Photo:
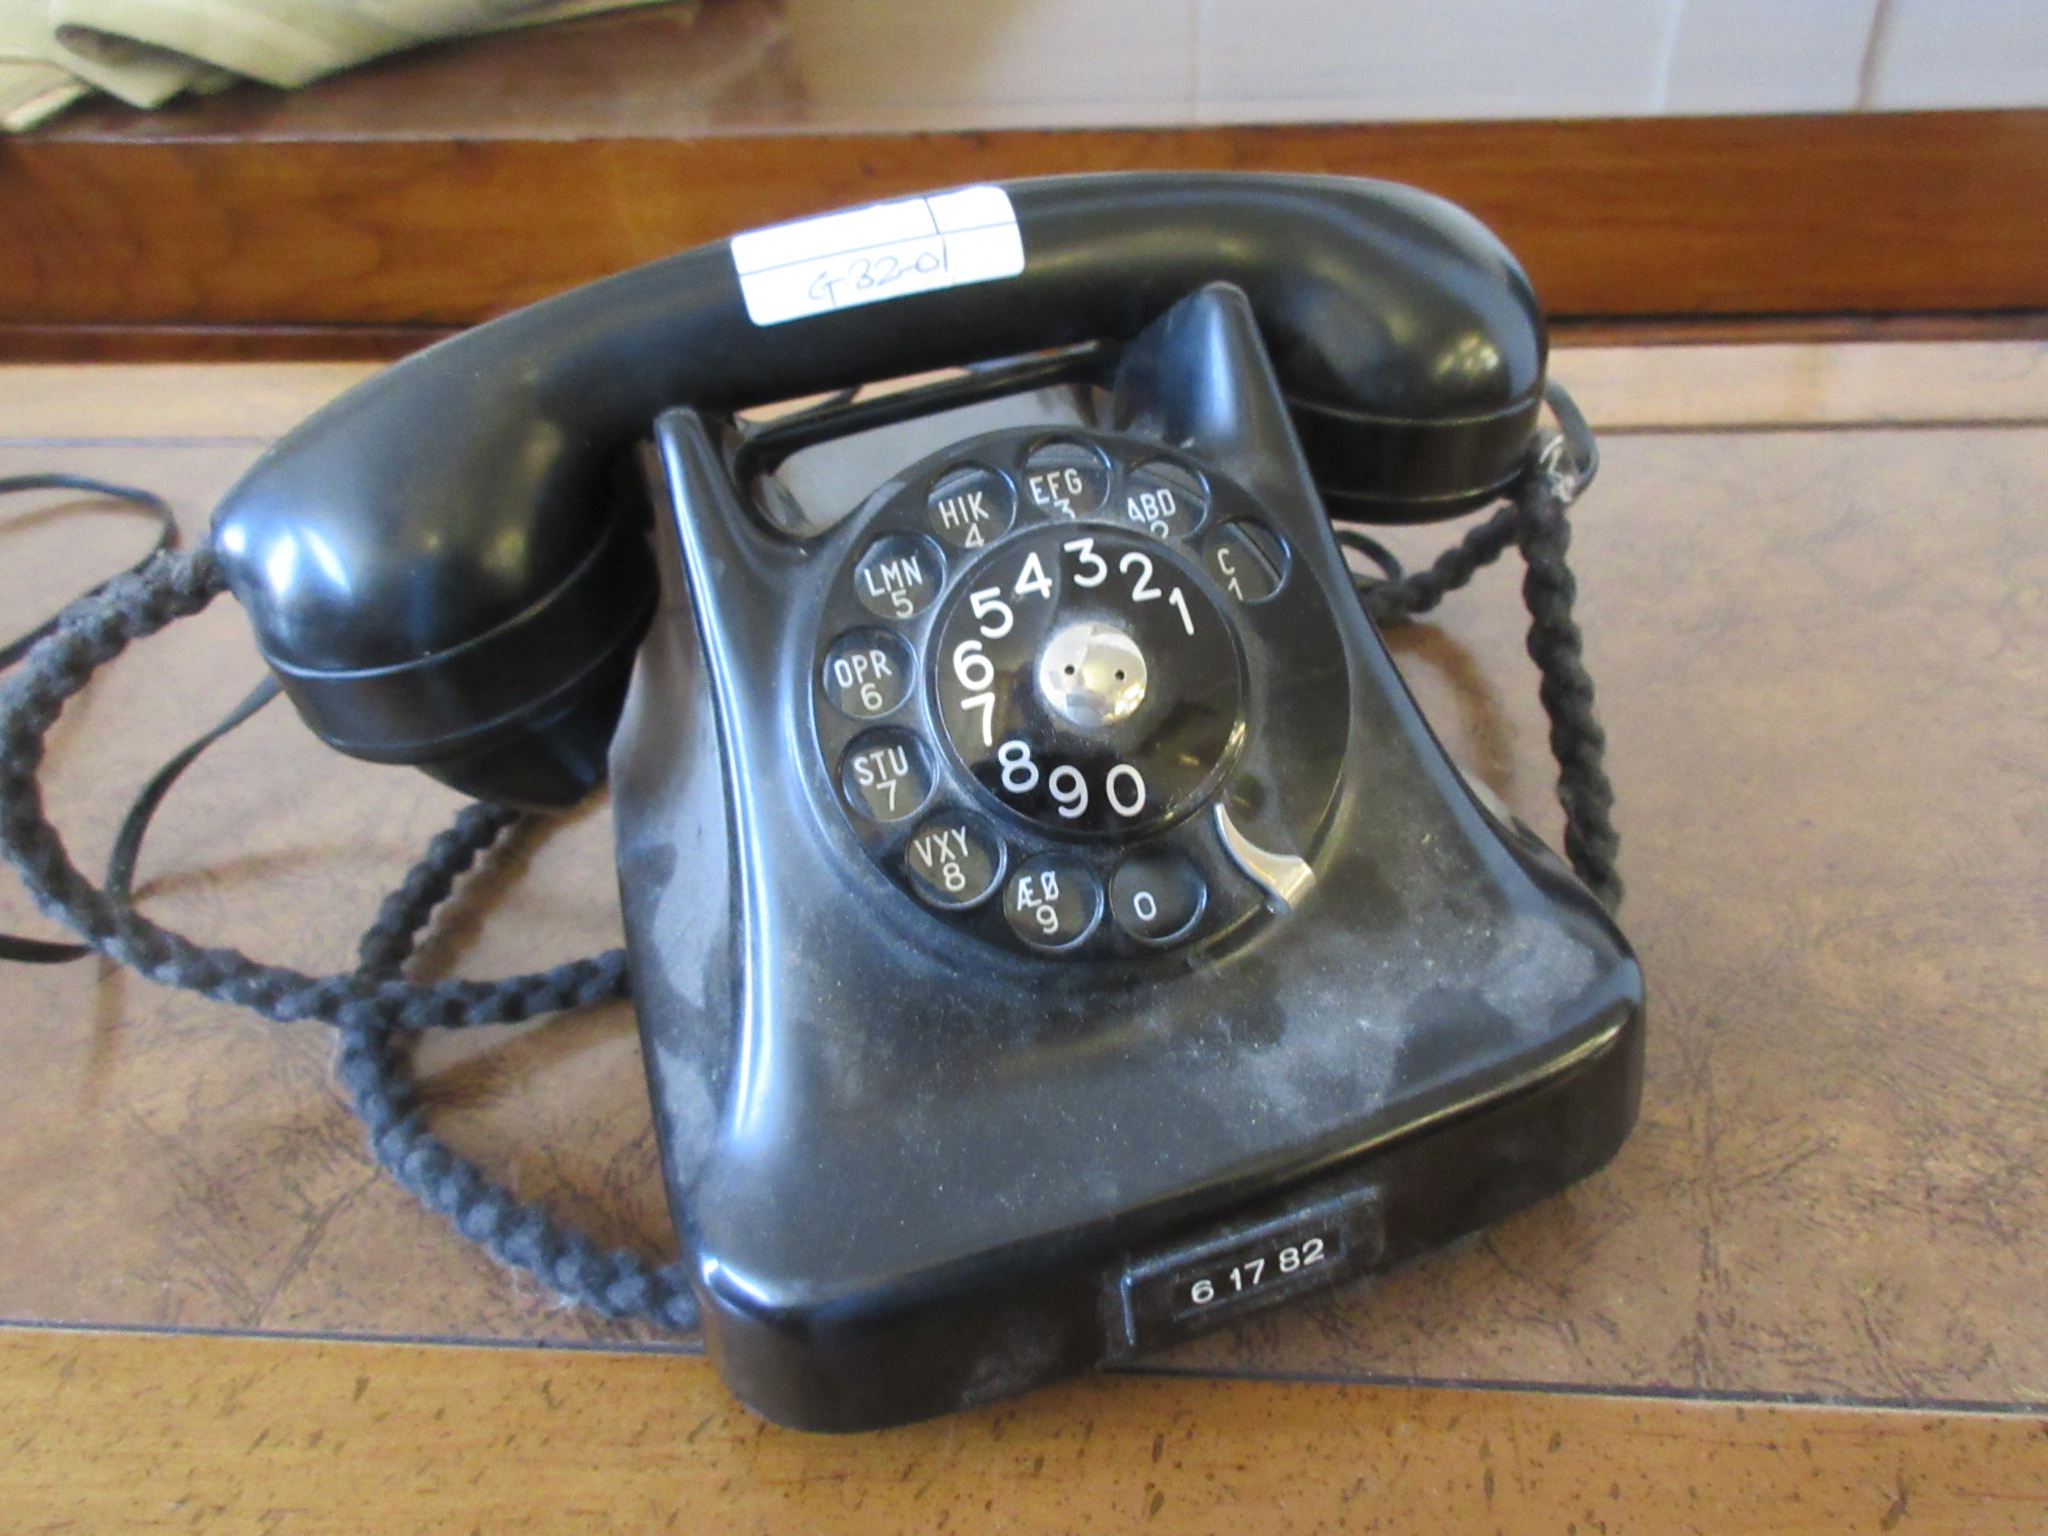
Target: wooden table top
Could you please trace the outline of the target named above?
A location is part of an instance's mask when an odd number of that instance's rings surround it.
[[[2048,1037],[2048,519],[2048,345],[1985,343],[1565,351],[1556,366],[1606,434],[1604,474],[1575,516],[1583,618],[1612,747],[1632,935],[1653,997],[1642,1123],[1608,1171],[1481,1236],[1383,1279],[1263,1316],[1150,1364],[938,1425],[833,1443],[767,1430],[732,1405],[687,1346],[564,1311],[471,1250],[377,1172],[332,1085],[324,1029],[276,1026],[95,964],[0,971],[0,1411],[0,1528],[613,1530],[718,1519],[732,1529],[860,1529],[920,1523],[1045,1530],[1150,1517],[1168,1528],[1658,1529],[2048,1529]],[[139,877],[147,910],[174,927],[311,969],[341,969],[376,902],[460,801],[419,775],[341,760],[277,708],[203,759],[161,811]],[[630,1012],[622,1008],[423,1048],[429,1102],[450,1140],[516,1186],[653,1255],[671,1249]],[[196,537],[213,499],[276,433],[364,370],[313,366],[0,369],[0,474],[63,468],[159,488]],[[82,863],[98,864],[133,788],[261,675],[240,616],[226,603],[142,647],[92,686],[54,733],[47,794]],[[1513,575],[1498,570],[1392,644],[1451,752],[1541,829],[1559,820]],[[493,975],[617,942],[605,809],[596,805],[514,848],[473,883],[427,958],[430,968]],[[0,502],[0,630],[13,632],[143,548],[141,521],[49,497]],[[56,936],[11,878],[0,878],[0,930]]]

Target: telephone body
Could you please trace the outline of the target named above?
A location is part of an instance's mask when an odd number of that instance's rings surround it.
[[[1621,932],[1559,859],[1460,776],[1418,712],[1360,604],[1327,518],[1415,522],[1484,506],[1521,474],[1543,391],[1543,322],[1520,268],[1470,216],[1409,188],[1334,178],[1194,174],[1074,177],[973,190],[963,279],[948,283],[947,196],[921,200],[939,240],[887,253],[924,290],[847,299],[841,245],[875,209],[800,225],[781,267],[720,244],[638,269],[479,327],[373,378],[284,439],[227,498],[213,536],[231,584],[299,711],[330,743],[512,804],[569,804],[610,771],[632,976],[669,1194],[714,1361],[739,1397],[772,1419],[812,1429],[861,1429],[931,1416],[1172,1343],[1265,1305],[1388,1266],[1517,1210],[1602,1166],[1633,1124],[1641,1063],[1642,977]],[[744,427],[736,409],[946,367],[947,380]]]

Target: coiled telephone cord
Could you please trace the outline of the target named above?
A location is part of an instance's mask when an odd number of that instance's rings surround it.
[[[229,947],[204,947],[143,917],[131,900],[133,869],[149,819],[180,773],[209,745],[276,696],[269,678],[219,724],[165,765],[137,797],[117,835],[105,885],[96,885],[75,866],[44,810],[37,778],[47,735],[67,700],[132,643],[206,607],[226,586],[210,549],[175,550],[167,508],[149,493],[64,475],[0,480],[0,491],[74,488],[160,512],[167,533],[138,566],[99,585],[0,653],[0,670],[20,665],[0,689],[0,847],[44,912],[82,936],[79,947],[0,937],[0,959],[47,962],[99,951],[155,981],[249,1008],[278,1023],[320,1019],[338,1030],[338,1072],[379,1162],[409,1191],[504,1264],[531,1274],[553,1294],[615,1319],[637,1319],[679,1332],[696,1326],[697,1306],[680,1263],[657,1265],[627,1250],[608,1250],[500,1185],[428,1131],[410,1061],[412,1038],[425,1029],[511,1023],[631,995],[622,949],[499,981],[410,981],[403,970],[433,914],[479,857],[524,817],[483,801],[466,807],[384,902],[359,944],[356,969],[321,977],[255,960]],[[1522,593],[1532,620],[1526,648],[1538,668],[1566,821],[1565,852],[1576,873],[1610,910],[1621,900],[1603,735],[1576,621],[1566,512],[1598,467],[1593,436],[1571,400],[1553,385],[1547,395],[1563,433],[1541,433],[1507,502],[1425,569],[1411,574],[1365,532],[1340,525],[1339,542],[1371,559],[1384,575],[1357,579],[1362,603],[1382,626],[1422,615],[1515,545],[1527,564]]]

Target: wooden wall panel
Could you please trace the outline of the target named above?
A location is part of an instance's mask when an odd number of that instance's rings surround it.
[[[730,134],[668,139],[523,137],[517,120],[501,136],[468,140],[32,137],[0,145],[0,321],[32,326],[443,326],[467,323],[588,279],[743,227],[940,183],[1110,168],[1244,167],[1379,175],[1417,183],[1464,203],[1497,228],[1528,264],[1549,309],[1562,316],[1706,316],[2048,309],[2048,242],[2039,238],[2039,193],[2048,186],[2048,111],[1840,116],[941,134]]]

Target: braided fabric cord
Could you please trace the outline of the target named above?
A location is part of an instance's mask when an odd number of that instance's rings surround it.
[[[695,1326],[696,1304],[678,1267],[655,1268],[629,1252],[607,1252],[493,1182],[426,1129],[408,1064],[411,1038],[419,1029],[513,1022],[629,995],[623,950],[496,982],[411,983],[399,974],[420,930],[478,855],[518,818],[500,807],[472,806],[441,836],[385,904],[362,943],[357,971],[321,977],[253,960],[229,948],[206,948],[151,922],[80,873],[44,812],[36,778],[47,734],[66,700],[131,643],[205,607],[225,586],[209,551],[165,553],[71,605],[0,690],[0,848],[47,914],[66,923],[99,950],[164,984],[247,1007],[280,1023],[319,1018],[340,1030],[339,1072],[378,1159],[406,1188],[504,1263],[531,1272],[556,1295],[616,1318],[638,1317],[679,1331]]]
[[[26,492],[59,490],[80,493],[87,501],[142,512],[158,524],[158,534],[149,552],[128,569],[139,570],[153,556],[178,544],[178,527],[170,505],[152,491],[71,473],[38,473],[0,477],[0,498]],[[87,945],[48,942],[0,932],[0,961],[46,964],[67,963],[92,953]],[[60,616],[52,616],[25,632],[0,644],[0,674],[13,667],[43,638],[56,629]],[[88,597],[104,589],[105,581],[92,588]]]
[[[1340,542],[1362,551],[1388,571],[1386,580],[1363,576],[1358,582],[1361,599],[1374,621],[1388,627],[1426,614],[1513,545],[1525,559],[1523,597],[1531,619],[1526,650],[1540,672],[1539,696],[1550,722],[1549,743],[1559,766],[1558,796],[1565,813],[1564,852],[1574,871],[1609,911],[1618,910],[1625,891],[1618,872],[1619,838],[1612,821],[1613,790],[1604,765],[1606,736],[1596,714],[1594,685],[1583,659],[1583,638],[1573,613],[1578,590],[1567,560],[1570,532],[1566,513],[1598,467],[1589,432],[1567,400],[1569,438],[1547,433],[1538,438],[1510,500],[1423,571],[1406,575],[1371,539],[1340,529]]]
[[[225,586],[209,549],[189,553],[167,552],[66,608],[54,631],[36,645],[0,691],[0,848],[47,914],[64,922],[96,948],[154,980],[248,1008],[281,1023],[313,1018],[339,1024],[343,1008],[360,1003],[387,1028],[414,1029],[512,1022],[626,995],[623,951],[495,982],[444,981],[427,987],[354,973],[315,977],[290,968],[256,962],[231,949],[205,948],[148,920],[92,883],[72,864],[59,833],[46,819],[36,778],[46,737],[65,701],[82,689],[92,673],[125,651],[129,644],[205,607]]]
[[[1554,460],[1538,464],[1529,479],[1538,486],[1519,501],[1516,541],[1526,563],[1522,595],[1531,620],[1526,649],[1540,672],[1539,697],[1550,721],[1549,743],[1559,767],[1558,795],[1565,813],[1564,853],[1574,870],[1609,911],[1618,910],[1625,891],[1618,872],[1619,837],[1612,820],[1614,794],[1604,764],[1606,736],[1596,714],[1594,685],[1584,662],[1582,635],[1573,613],[1578,586],[1567,561],[1571,529],[1564,513],[1577,489]]]
[[[555,1295],[615,1319],[641,1319],[674,1331],[688,1331],[698,1322],[695,1298],[680,1264],[655,1267],[627,1250],[605,1251],[583,1234],[558,1222],[539,1204],[523,1202],[428,1131],[410,1069],[411,1036],[396,1036],[368,1012],[349,1009],[340,1021],[337,1071],[380,1163],[420,1201],[507,1266],[531,1273]],[[479,856],[525,818],[506,808],[477,803],[462,810],[453,826],[437,836],[398,889],[387,898],[359,946],[359,976],[367,981],[396,979],[435,910]]]
[[[478,802],[465,809],[387,898],[360,943],[356,970],[320,977],[196,943],[141,916],[126,899],[125,878],[98,888],[76,868],[44,810],[37,778],[47,734],[67,700],[132,643],[204,608],[226,585],[209,549],[185,554],[167,549],[69,605],[0,688],[0,847],[46,914],[67,924],[93,947],[159,982],[246,1007],[280,1023],[317,1019],[337,1027],[339,1074],[378,1160],[405,1188],[504,1264],[531,1273],[555,1295],[606,1315],[684,1331],[697,1325],[697,1306],[680,1264],[655,1266],[627,1251],[608,1251],[497,1184],[428,1131],[409,1059],[420,1030],[513,1022],[628,996],[629,980],[622,950],[499,981],[413,982],[402,973],[421,932],[475,861],[523,818],[516,812]],[[1383,626],[1420,617],[1514,545],[1527,563],[1522,593],[1532,618],[1527,650],[1538,667],[1566,821],[1566,855],[1581,878],[1610,909],[1622,897],[1602,732],[1576,620],[1566,510],[1589,480],[1596,460],[1577,411],[1559,410],[1569,438],[1539,436],[1511,499],[1424,570],[1406,574],[1384,549],[1358,529],[1339,529],[1339,540],[1381,564],[1387,578],[1359,578],[1360,601]]]

